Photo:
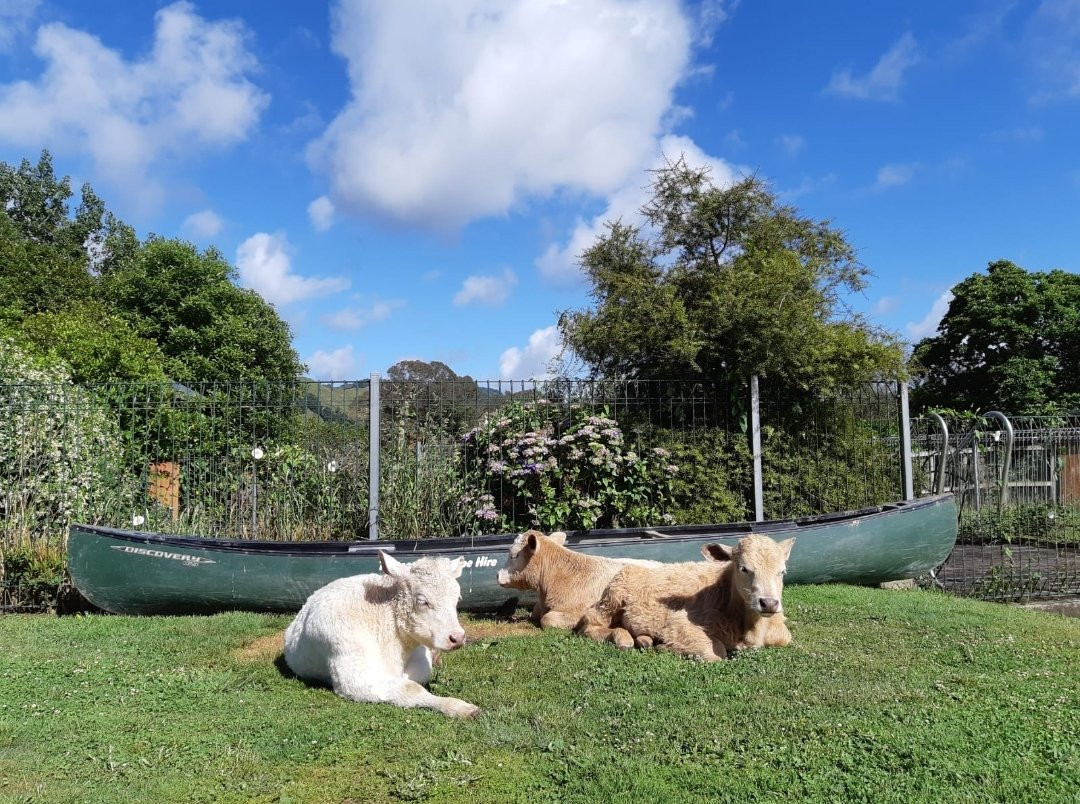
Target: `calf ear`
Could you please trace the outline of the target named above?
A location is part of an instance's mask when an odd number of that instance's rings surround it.
[[[719,543],[711,543],[703,546],[701,549],[702,554],[707,560],[720,562],[732,560],[733,552],[733,548]]]
[[[407,574],[408,571],[406,565],[398,561],[393,556],[380,550],[379,554],[381,566],[384,573],[390,577],[400,578]]]
[[[528,549],[535,552],[538,547],[538,543],[537,532],[533,531],[529,531],[526,535],[527,535],[526,545]]]
[[[795,537],[792,537],[778,543],[778,546],[784,551],[785,559],[790,556],[790,554],[795,542]]]
[[[560,545],[565,545],[567,537],[566,533],[562,531],[556,531],[549,534],[548,537],[553,543]]]
[[[451,561],[450,567],[451,566],[452,575],[455,579],[460,577],[465,566],[466,560],[464,557],[459,556]]]

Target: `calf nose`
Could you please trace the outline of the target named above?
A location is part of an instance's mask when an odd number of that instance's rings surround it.
[[[777,613],[780,608],[780,602],[778,598],[764,597],[759,598],[759,604],[762,612],[767,613]]]
[[[452,649],[460,647],[465,643],[466,635],[464,629],[459,628],[459,629],[449,632],[448,639]]]

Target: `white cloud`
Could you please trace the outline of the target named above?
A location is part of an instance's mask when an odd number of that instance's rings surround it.
[[[317,231],[322,232],[326,231],[332,226],[333,222],[335,209],[333,203],[328,197],[324,195],[314,200],[308,205],[307,212],[312,225]]]
[[[537,261],[537,268],[545,279],[554,283],[569,283],[582,279],[578,261],[581,254],[595,243],[598,237],[605,233],[605,222],[619,219],[631,225],[640,225],[642,221],[639,211],[649,198],[650,190],[645,184],[646,179],[645,168],[661,168],[667,160],[675,161],[682,155],[691,167],[710,167],[712,181],[719,186],[730,185],[736,178],[739,170],[723,160],[708,156],[691,140],[685,137],[669,135],[662,139],[651,163],[644,163],[624,185],[609,196],[605,210],[590,221],[579,221],[565,245],[552,244]]]
[[[906,70],[920,61],[919,48],[913,35],[909,32],[901,36],[891,49],[884,54],[870,72],[862,77],[855,77],[850,70],[843,70],[835,73],[825,91],[832,94],[864,100],[891,101],[896,100]]]
[[[877,172],[875,182],[875,189],[886,189],[909,183],[914,178],[918,165],[909,163],[907,164],[891,164],[881,167]]]
[[[1080,0],[1044,0],[1028,21],[1022,42],[1023,50],[1040,82],[1041,87],[1034,100],[1044,100],[1055,97],[1080,97]]]
[[[40,0],[0,0],[0,54],[11,50],[17,38],[24,34],[28,28],[40,4]]]
[[[698,6],[695,37],[698,43],[705,48],[711,46],[716,30],[733,15],[740,4],[740,0],[702,0]]]
[[[464,280],[462,287],[454,297],[453,302],[459,306],[475,302],[491,306],[501,305],[509,296],[512,289],[517,283],[517,277],[511,269],[506,268],[501,276],[486,276],[476,275],[470,276]]]
[[[603,197],[627,182],[654,151],[656,138],[673,104],[673,92],[688,68],[693,34],[678,0],[596,0],[586,3],[552,3],[547,0],[465,0],[439,4],[369,0],[340,0],[333,12],[333,49],[347,61],[353,98],[308,152],[313,165],[329,174],[335,206],[353,214],[373,212],[402,221],[448,230],[483,216],[505,214],[517,204],[565,188]]]
[[[946,291],[936,299],[927,315],[920,322],[908,322],[905,327],[907,334],[913,341],[917,341],[936,333],[939,324],[947,312],[953,297],[952,291]]]
[[[178,2],[157,11],[154,40],[147,54],[131,62],[90,34],[56,22],[40,26],[33,50],[46,65],[39,78],[0,84],[0,140],[23,147],[47,147],[58,153],[88,154],[100,176],[133,192],[148,191],[148,173],[166,158],[244,140],[256,123],[269,98],[245,77],[258,66],[246,45],[247,31],[236,21],[210,22],[198,16],[190,3]]]
[[[319,350],[302,360],[308,367],[308,376],[322,381],[337,381],[355,379],[357,370],[357,362],[352,344],[331,351]]]
[[[345,330],[354,330],[387,319],[393,311],[405,305],[404,300],[391,300],[389,301],[377,301],[362,307],[351,307],[343,308],[331,314],[323,316],[322,321],[334,329]]]
[[[206,209],[189,215],[182,224],[183,231],[198,239],[208,239],[217,235],[221,230],[224,223],[221,217],[212,210]]]
[[[793,158],[799,154],[805,146],[805,138],[799,135],[783,135],[777,138],[777,143],[786,155]]]
[[[237,249],[236,263],[240,277],[244,285],[255,290],[268,301],[276,305],[285,305],[300,300],[325,296],[344,290],[349,286],[349,280],[340,277],[316,278],[304,277],[293,273],[289,245],[283,234],[256,233],[240,244]]]
[[[534,331],[530,337],[527,346],[522,349],[511,347],[505,350],[500,357],[500,379],[545,379],[550,377],[549,365],[563,348],[556,324],[548,327]]]

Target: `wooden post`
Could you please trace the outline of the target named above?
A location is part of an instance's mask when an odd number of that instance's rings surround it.
[[[174,522],[179,518],[180,464],[173,461],[160,461],[151,464],[149,468],[148,487],[148,493],[150,498],[168,509]]]

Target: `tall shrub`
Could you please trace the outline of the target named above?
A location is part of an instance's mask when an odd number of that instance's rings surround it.
[[[60,543],[71,520],[95,521],[130,497],[131,490],[123,472],[123,445],[118,429],[107,408],[85,390],[73,384],[64,365],[39,361],[7,339],[0,339],[0,539],[5,550],[42,542]]]

